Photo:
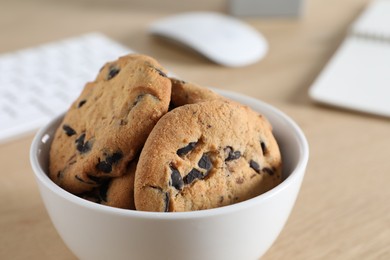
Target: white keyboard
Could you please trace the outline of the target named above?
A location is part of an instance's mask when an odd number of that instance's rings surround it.
[[[52,118],[68,109],[72,102],[78,97],[86,82],[94,80],[100,68],[108,61],[114,60],[133,51],[99,33],[92,33],[77,37],[18,51],[12,53],[0,54],[0,143],[7,141],[33,131],[44,125]]]

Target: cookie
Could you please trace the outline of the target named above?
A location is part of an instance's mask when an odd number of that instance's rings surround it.
[[[171,92],[171,81],[166,75],[164,70],[158,62],[151,58],[143,55],[127,55],[107,64],[102,68],[94,82],[87,83],[81,94],[71,106],[55,134],[50,153],[50,178],[61,187],[74,194],[81,194],[101,185],[101,180],[122,176],[126,171],[126,165],[138,155],[148,135],[161,116],[165,114],[168,110]]]
[[[146,211],[188,211],[214,208],[232,204],[252,198],[273,188],[281,182],[281,155],[270,124],[263,116],[256,113],[248,107],[224,100],[212,100],[178,107],[164,115],[156,125],[150,134],[141,153],[137,167],[135,178],[134,196],[136,209]]]
[[[186,82],[182,80],[174,78],[170,78],[172,83],[171,103],[169,107],[173,108],[188,104],[192,104],[201,102],[205,101],[209,101],[219,99],[225,99],[213,91],[207,88],[198,85],[194,83]]]
[[[114,177],[103,181],[101,185],[93,190],[86,193],[80,195],[80,197],[91,201],[100,204],[119,208],[135,210],[134,199],[134,180],[137,161],[132,161],[124,175],[118,177]]]

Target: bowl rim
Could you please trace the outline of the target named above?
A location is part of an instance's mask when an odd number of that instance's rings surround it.
[[[46,125],[39,130],[34,137],[30,149],[30,162],[37,182],[39,182],[56,195],[70,202],[89,209],[107,214],[116,215],[127,217],[147,219],[170,220],[188,219],[203,218],[213,216],[223,215],[243,210],[254,206],[262,201],[268,200],[290,186],[296,179],[305,174],[305,170],[309,159],[309,148],[307,140],[303,132],[300,128],[291,118],[281,111],[269,104],[262,101],[236,92],[211,88],[220,94],[231,97],[232,96],[246,100],[250,103],[256,103],[276,116],[290,126],[294,133],[294,136],[298,139],[300,155],[299,159],[295,167],[288,177],[282,181],[279,185],[268,191],[255,197],[238,203],[217,208],[196,211],[180,212],[153,212],[141,211],[117,208],[99,204],[81,198],[63,189],[52,181],[39,165],[38,158],[38,149],[42,139],[47,131],[52,125],[56,121],[64,115],[62,114],[53,119]],[[250,104],[244,104],[250,106]]]

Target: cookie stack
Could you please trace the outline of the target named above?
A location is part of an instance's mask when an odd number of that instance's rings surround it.
[[[214,208],[232,204],[252,198],[273,188],[281,182],[281,155],[270,125],[266,118],[247,107],[227,99],[206,88],[168,77],[164,68],[153,58],[143,55],[127,55],[105,65],[100,71],[95,81],[88,83],[78,98],[70,107],[55,134],[50,151],[50,178],[62,188],[80,197],[109,206],[136,210],[169,212],[174,211],[188,211]]]

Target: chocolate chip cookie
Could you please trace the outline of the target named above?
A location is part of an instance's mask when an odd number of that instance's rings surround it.
[[[281,182],[281,155],[276,141],[272,133],[272,127],[266,119],[249,108],[236,103],[223,100],[212,100],[178,107],[164,115],[158,122],[150,134],[141,153],[136,172],[134,194],[136,210],[166,212],[199,210],[219,207],[236,203],[252,198],[273,188]]]
[[[156,123],[168,110],[171,92],[171,81],[166,75],[165,71],[158,62],[151,58],[143,55],[127,55],[107,64],[102,68],[94,82],[87,83],[81,94],[71,106],[55,134],[50,153],[50,178],[61,187],[75,194],[80,194],[93,189],[101,185],[102,181],[110,178],[122,176],[126,171],[127,166],[139,153],[148,135]]]

